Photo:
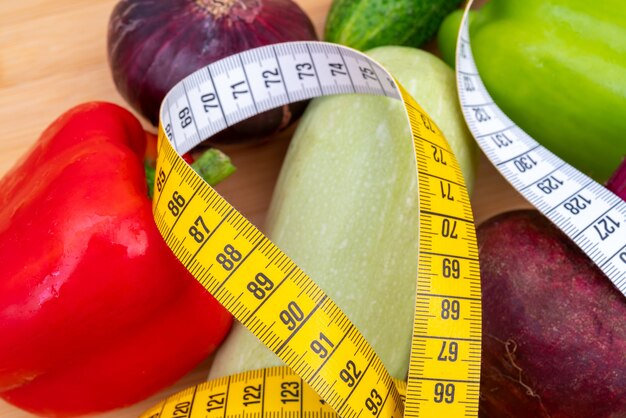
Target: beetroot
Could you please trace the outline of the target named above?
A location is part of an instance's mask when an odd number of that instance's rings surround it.
[[[480,410],[480,417],[626,418],[626,299],[591,261],[559,230],[537,211],[523,210],[502,214],[485,222],[477,229],[483,291],[483,356]]]
[[[608,181],[607,184],[607,188],[608,188],[624,200],[626,200],[626,158],[624,158],[621,164]]]

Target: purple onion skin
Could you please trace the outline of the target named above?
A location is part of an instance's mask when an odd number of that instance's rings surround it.
[[[118,90],[131,106],[156,126],[158,122],[160,105],[166,93],[178,82],[192,72],[224,57],[260,46],[288,41],[317,40],[314,28],[309,18],[300,7],[290,0],[121,0],[113,10],[108,27],[108,57],[115,84]],[[285,128],[305,111],[306,101],[291,105],[270,110],[238,124],[211,139],[211,143],[238,143],[266,137]]]
[[[483,331],[480,409],[480,418],[626,418],[626,300],[608,279],[570,239],[536,210],[525,210],[503,213],[484,222],[477,230],[480,259],[483,297]],[[626,201],[626,159],[607,183],[608,188]]]

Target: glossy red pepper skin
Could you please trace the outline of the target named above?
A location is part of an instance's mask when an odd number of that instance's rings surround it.
[[[143,172],[144,132],[135,117],[115,104],[89,103],[72,109],[60,117],[45,131],[26,157],[0,180],[0,396],[14,405],[39,414],[66,416],[106,410],[134,403],[175,382],[216,349],[231,327],[232,317],[186,270],[167,247],[154,224]]]

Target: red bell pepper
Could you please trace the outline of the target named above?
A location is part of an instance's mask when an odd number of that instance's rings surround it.
[[[187,271],[165,244],[153,221],[143,166],[145,139],[142,127],[133,115],[116,105],[104,103],[88,103],[74,108],[60,117],[45,131],[26,157],[0,180],[0,396],[12,404],[39,414],[66,416],[106,410],[134,403],[175,382],[215,350],[231,327],[232,317]]]

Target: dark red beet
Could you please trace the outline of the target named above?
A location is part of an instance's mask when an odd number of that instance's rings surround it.
[[[626,417],[626,299],[588,258],[559,230],[537,211],[526,210],[506,213],[495,217],[482,224],[477,231],[480,255],[483,296],[483,359],[481,385],[480,417],[497,417],[606,418]]]
[[[259,46],[287,41],[306,40],[317,40],[314,29],[309,17],[292,0],[121,0],[113,10],[109,24],[108,39],[109,62],[117,89],[130,105],[155,125],[158,123],[158,113],[161,102],[167,92],[179,81],[192,72],[224,57]],[[286,127],[290,122],[297,119],[304,110],[305,102],[268,111],[235,126],[212,141],[230,143],[267,136]]]
[[[626,157],[617,169],[607,183],[607,188],[609,189],[619,196],[624,200],[626,200]]]

